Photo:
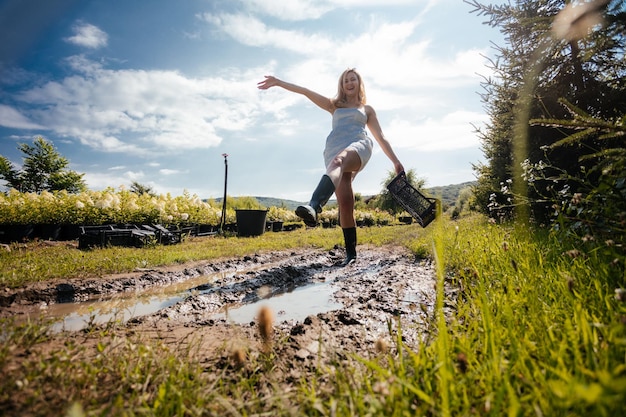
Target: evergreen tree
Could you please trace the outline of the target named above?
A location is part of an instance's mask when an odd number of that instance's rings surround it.
[[[22,169],[15,168],[7,158],[0,154],[0,179],[5,180],[9,186],[23,192],[59,191],[66,190],[71,193],[77,193],[86,189],[82,174],[66,169],[69,164],[68,160],[60,155],[51,143],[40,136],[35,138],[33,145],[20,144],[18,148],[24,155]]]
[[[131,184],[130,191],[136,194],[140,195],[147,194],[151,196],[155,197],[158,195],[154,192],[153,188],[147,185],[144,185],[134,180]]]
[[[487,24],[500,28],[507,41],[507,46],[497,47],[498,56],[490,65],[496,77],[484,80],[482,98],[491,121],[484,130],[478,130],[487,163],[474,165],[479,179],[475,190],[478,206],[485,212],[496,206],[500,209],[499,215],[509,215],[514,205],[532,201],[532,213],[537,220],[544,221],[550,214],[551,202],[543,197],[550,191],[555,191],[550,175],[546,175],[547,180],[535,183],[527,199],[511,200],[511,182],[521,182],[521,162],[526,160],[526,164],[538,164],[541,160],[554,168],[554,174],[577,172],[587,163],[583,155],[597,152],[609,144],[591,135],[571,146],[554,148],[549,146],[575,133],[574,128],[562,127],[558,129],[539,123],[528,124],[530,119],[563,119],[569,116],[567,109],[559,103],[562,98],[592,116],[608,119],[619,116],[626,105],[626,62],[624,58],[625,14],[624,0],[601,0],[574,3],[562,0],[520,0],[501,5],[484,5],[475,0],[465,1],[475,7],[472,12],[487,16]],[[562,187],[576,184],[558,184]],[[602,26],[599,17],[604,17]]]

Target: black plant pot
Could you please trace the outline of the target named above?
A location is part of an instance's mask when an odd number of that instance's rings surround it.
[[[6,243],[27,241],[32,239],[34,234],[34,226],[29,224],[25,225],[0,225],[0,241]]]
[[[413,220],[414,219],[410,216],[402,216],[404,217],[399,217],[398,219],[401,223],[408,224],[412,224]]]
[[[34,233],[34,237],[44,240],[52,240],[56,241],[61,239],[60,238],[62,228],[60,224],[49,224],[39,224],[35,226]]]
[[[81,226],[77,224],[62,224],[59,237],[59,240],[65,241],[69,241],[76,240],[80,237],[81,233],[82,233]]]
[[[267,210],[247,210],[236,210],[237,230],[238,236],[246,237],[251,236],[258,236],[264,233],[265,229]]]
[[[279,232],[283,230],[283,228],[284,222],[280,221],[275,221],[271,223],[271,230],[274,232]]]

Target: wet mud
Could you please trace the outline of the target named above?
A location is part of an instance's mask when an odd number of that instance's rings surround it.
[[[345,255],[341,247],[330,251],[312,249],[254,254],[240,258],[190,264],[85,280],[66,280],[15,290],[5,290],[0,295],[0,317],[12,317],[17,320],[37,316],[52,316],[57,306],[71,306],[73,310],[91,302],[120,302],[124,311],[134,310],[129,306],[144,294],[160,294],[170,301],[146,314],[133,313],[121,319],[119,314],[100,324],[92,322],[84,325],[106,327],[108,338],[135,338],[146,342],[157,341],[178,350],[191,346],[209,370],[232,363],[233,352],[242,350],[249,359],[263,350],[257,317],[258,309],[267,308],[273,318],[271,333],[276,356],[283,363],[276,366],[276,372],[282,373],[284,382],[295,381],[318,366],[355,354],[367,356],[394,346],[398,334],[408,347],[417,349],[420,342],[431,332],[436,294],[436,273],[430,261],[417,259],[403,247],[360,247],[357,261],[345,267],[337,266]],[[46,343],[50,350],[72,338],[80,338],[81,343],[96,345],[104,332],[71,331],[58,324],[55,332]],[[45,354],[45,347],[36,354]]]

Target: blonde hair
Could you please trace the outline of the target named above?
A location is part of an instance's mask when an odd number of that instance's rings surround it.
[[[350,72],[356,75],[359,85],[358,100],[360,105],[366,105],[366,97],[365,90],[362,78],[355,68],[349,68],[344,71],[339,78],[338,84],[338,88],[336,97],[332,101],[333,105],[337,108],[345,107],[347,101],[347,97],[345,92],[343,89],[343,80]]]

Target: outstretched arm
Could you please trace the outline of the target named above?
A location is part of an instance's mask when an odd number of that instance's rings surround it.
[[[393,163],[396,174],[399,174],[405,170],[403,166],[395,154],[389,142],[385,137],[375,112],[371,106],[367,105],[365,108],[368,119],[367,126],[385,154],[391,161]]]
[[[265,80],[261,81],[257,85],[259,89],[265,90],[275,86],[278,86],[295,93],[304,95],[315,104],[321,108],[332,113],[333,107],[332,100],[313,91],[303,87],[283,81],[273,76],[265,76]]]

